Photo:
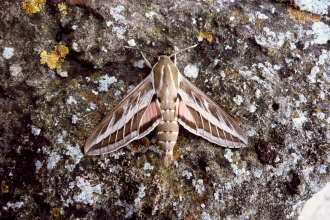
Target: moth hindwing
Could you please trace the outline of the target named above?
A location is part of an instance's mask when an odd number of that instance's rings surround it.
[[[137,86],[101,121],[91,133],[85,144],[84,150],[87,155],[96,155],[109,153],[118,149],[137,139],[142,138],[150,132],[155,129],[157,144],[162,150],[164,166],[168,166],[171,162],[173,158],[173,149],[177,139],[179,130],[179,124],[192,133],[202,137],[215,144],[227,147],[235,148],[246,147],[248,143],[246,135],[233,118],[188,80],[182,76],[175,64],[171,60],[169,56],[162,55],[158,57],[158,61],[152,68],[150,75]]]

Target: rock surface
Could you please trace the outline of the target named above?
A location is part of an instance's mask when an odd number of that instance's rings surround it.
[[[330,33],[328,10],[320,9],[318,5],[301,7],[314,9],[323,16],[302,10],[288,1],[157,1],[153,3],[146,1],[69,0],[63,5],[61,1],[49,0],[44,4],[39,0],[33,8],[21,5],[23,1],[1,1],[0,22],[0,104],[1,190],[1,219],[63,219],[76,218],[99,219],[296,219],[306,201],[330,180],[328,166],[330,162]],[[130,90],[149,74],[150,70],[143,63],[141,55],[136,51],[124,49],[124,45],[136,46],[152,53],[146,56],[153,65],[156,61],[154,54],[172,54],[174,48],[184,48],[198,43],[198,48],[178,54],[178,67],[183,74],[186,66],[195,70],[189,79],[238,120],[249,138],[249,148],[229,149],[217,146],[189,133],[181,127],[173,164],[167,168],[162,165],[160,151],[155,144],[154,133],[112,153],[100,156],[84,156],[83,147],[90,131]],[[46,64],[41,64],[41,54],[47,60]],[[58,69],[51,69],[49,64],[54,64]]]

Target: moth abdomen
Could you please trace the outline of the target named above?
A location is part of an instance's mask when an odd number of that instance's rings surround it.
[[[175,115],[175,110],[171,109],[166,109],[162,111],[163,120],[160,121],[156,128],[156,136],[157,144],[161,149],[163,152],[163,161],[165,166],[169,165],[173,159],[173,151],[177,138],[178,140],[179,130],[179,124]]]

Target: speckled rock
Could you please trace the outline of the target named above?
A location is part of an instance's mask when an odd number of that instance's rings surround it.
[[[40,12],[29,14],[22,9],[21,1],[1,1],[0,22],[0,146],[1,206],[0,219],[35,219],[283,219],[296,219],[307,199],[320,190],[330,179],[328,167],[330,162],[330,55],[329,42],[330,22],[323,16],[314,13],[325,13],[322,9],[316,10],[318,6],[308,7],[317,11],[302,11],[288,1],[159,1],[152,3],[147,1],[69,0],[59,8],[60,1],[50,0],[37,6]],[[172,54],[175,48],[184,48],[198,43],[197,48],[178,54],[178,67],[183,74],[185,68],[193,68],[195,73],[187,77],[237,120],[249,138],[249,148],[232,150],[217,146],[180,128],[179,138],[175,150],[174,161],[168,169],[162,165],[160,151],[155,144],[155,133],[151,134],[112,153],[100,156],[85,156],[82,150],[89,133],[112,108],[150,72],[138,51],[124,49],[124,46],[136,46],[151,53],[146,56],[153,65],[156,61],[156,54]],[[54,69],[40,63],[41,51],[48,51],[50,61],[62,67]],[[54,50],[59,43],[69,48],[69,55],[61,57],[61,51]],[[66,72],[69,76],[63,79],[60,74]]]

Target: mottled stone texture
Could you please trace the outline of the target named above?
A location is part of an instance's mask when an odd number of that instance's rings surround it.
[[[1,0],[0,6],[0,133],[1,219],[73,219],[77,218],[96,219],[296,219],[305,201],[318,191],[329,181],[330,140],[330,52],[327,32],[330,24],[329,20],[320,17],[320,22],[315,22],[313,15],[302,24],[287,12],[289,1],[225,1],[145,1],[71,0],[67,2],[67,16],[60,16],[57,5],[60,1],[48,0],[38,13],[30,15],[21,8],[21,1]],[[217,146],[180,128],[179,138],[174,151],[175,161],[168,169],[162,165],[160,151],[155,142],[154,133],[113,153],[100,156],[83,156],[83,145],[93,127],[135,86],[151,71],[145,65],[142,69],[141,55],[136,51],[124,49],[129,43],[134,46],[134,40],[138,47],[151,52],[147,57],[153,65],[156,60],[155,54],[172,54],[174,48],[183,48],[198,43],[198,48],[178,54],[178,68],[182,71],[188,64],[199,69],[197,78],[188,78],[237,119],[249,138],[249,148],[232,150]],[[58,39],[70,50],[59,71],[40,64],[40,54],[43,50],[52,51],[59,44]],[[58,73],[68,71],[68,78],[61,78]],[[294,13],[308,13],[293,7]]]

